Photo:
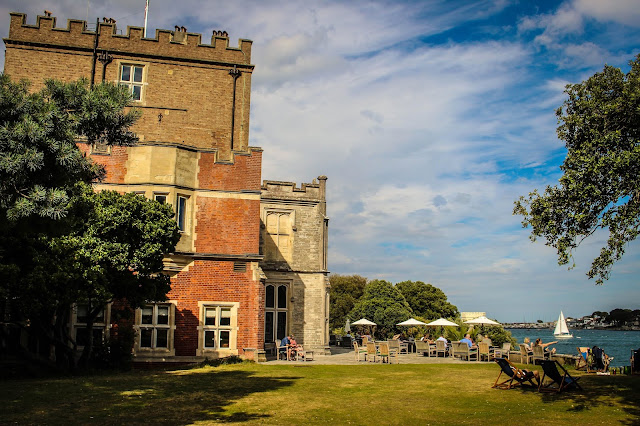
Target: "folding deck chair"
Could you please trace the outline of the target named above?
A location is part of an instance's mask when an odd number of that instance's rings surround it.
[[[539,383],[539,387],[538,388],[539,392],[559,392],[576,388],[582,390],[582,388],[578,382],[579,378],[572,377],[564,367],[556,360],[542,360],[540,364],[543,370],[543,376]],[[549,379],[551,381],[545,384],[545,379]]]
[[[529,385],[535,388],[539,387],[539,383],[534,383],[534,380],[538,381],[538,379],[533,371],[524,370],[517,367],[506,358],[495,358],[495,362],[502,368],[492,388],[506,389],[510,389],[518,385]],[[505,381],[498,383],[503,373],[508,377]]]

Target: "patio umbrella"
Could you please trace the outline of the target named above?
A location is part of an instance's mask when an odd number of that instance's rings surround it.
[[[363,318],[361,319],[356,321],[351,324],[352,325],[366,325],[373,326],[377,325],[377,324],[365,318]]]
[[[450,321],[443,318],[439,319],[431,322],[425,325],[429,326],[433,326],[435,327],[438,326],[451,326],[456,327],[460,326],[456,323]]]
[[[346,332],[350,332],[351,331],[350,322],[349,318],[346,319],[345,330]]]
[[[465,323],[470,324],[491,325],[501,325],[501,324],[497,322],[487,318],[486,316],[480,316],[480,317],[467,321],[465,321]]]
[[[423,322],[413,318],[411,318],[407,320],[397,324],[395,325],[402,326],[416,326],[427,325],[427,324]]]
[[[373,335],[373,326],[374,328],[377,324],[365,318],[360,319],[352,323],[352,325],[358,325],[365,326],[369,326],[370,328],[369,332]]]

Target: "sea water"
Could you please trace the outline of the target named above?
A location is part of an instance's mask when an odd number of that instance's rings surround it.
[[[640,331],[599,330],[569,329],[574,337],[569,339],[556,339],[552,329],[507,329],[512,335],[518,343],[522,343],[525,337],[529,337],[533,344],[537,338],[541,338],[543,343],[554,341],[558,341],[558,343],[551,346],[556,348],[557,353],[574,355],[578,355],[577,347],[590,347],[597,346],[603,349],[607,355],[615,357],[609,366],[614,367],[626,366],[630,365],[631,349],[636,350],[640,348]]]

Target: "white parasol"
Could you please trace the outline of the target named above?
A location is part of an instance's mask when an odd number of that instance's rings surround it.
[[[363,318],[361,319],[356,321],[351,324],[352,325],[366,325],[373,326],[377,325],[377,324],[365,318]]]
[[[456,323],[450,321],[443,318],[439,319],[431,322],[425,325],[429,326],[433,326],[435,327],[438,326],[451,326],[456,327],[460,326]]]
[[[465,323],[470,324],[491,325],[501,325],[501,324],[497,322],[487,318],[486,316],[482,316],[468,321],[465,321]]]
[[[407,320],[397,324],[395,325],[402,326],[416,326],[427,325],[427,324],[423,322],[413,318],[411,318]]]

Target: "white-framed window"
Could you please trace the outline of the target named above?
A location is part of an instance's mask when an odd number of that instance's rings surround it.
[[[274,342],[278,339],[283,339],[288,333],[289,290],[289,285],[285,283],[268,283],[265,288],[265,342]]]
[[[175,304],[168,302],[166,303],[152,303],[146,304],[136,310],[136,315],[135,328],[137,333],[136,346],[136,353],[158,353],[162,354],[173,353],[174,347],[173,343],[175,326]]]
[[[73,337],[78,347],[81,348],[85,346],[88,342],[89,336],[89,331],[87,327],[88,311],[88,305],[84,304],[78,304],[73,307],[72,312]],[[100,344],[107,336],[110,312],[110,305],[108,305],[106,309],[102,308],[94,320],[92,331],[94,345]]]
[[[180,232],[186,232],[187,226],[187,215],[188,197],[184,195],[177,195],[176,202],[176,219],[178,226]]]
[[[127,89],[132,95],[133,101],[143,101],[145,78],[145,66],[141,64],[120,63],[119,78],[118,84],[121,86],[127,87]]]
[[[200,308],[199,345],[201,355],[215,354],[224,355],[237,354],[237,316],[238,302],[199,302]]]

